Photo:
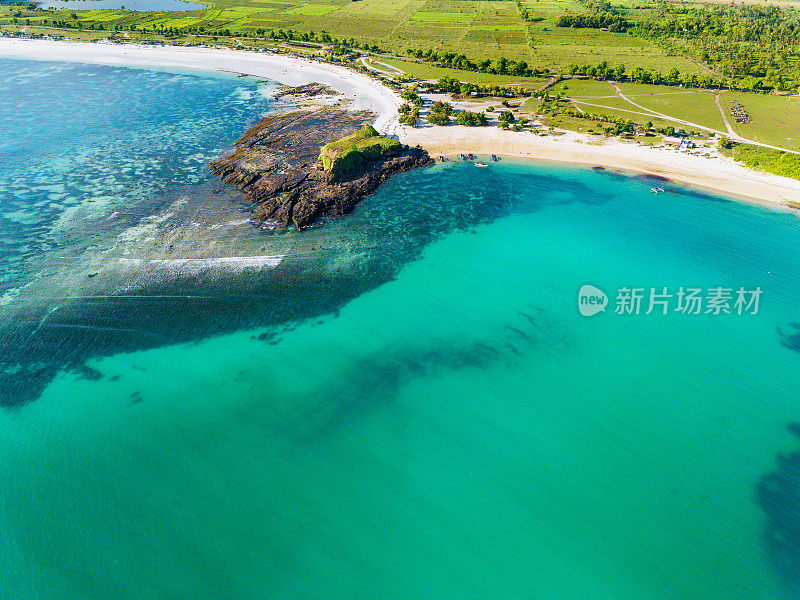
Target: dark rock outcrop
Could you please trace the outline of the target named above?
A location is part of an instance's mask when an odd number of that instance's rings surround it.
[[[391,174],[434,163],[424,150],[401,145],[373,160],[366,160],[356,168],[333,181],[323,169],[319,157],[321,147],[354,133],[375,116],[366,111],[357,112],[331,107],[309,110],[298,110],[266,117],[244,134],[231,154],[210,164],[211,172],[228,184],[234,185],[242,190],[245,200],[253,205],[255,222],[259,224],[267,220],[274,221],[285,227],[291,223],[301,230],[323,217],[347,215],[366,196],[372,194]]]
[[[309,83],[298,86],[283,86],[279,87],[274,96],[278,98],[289,96],[296,98],[312,98],[318,96],[340,96],[339,92],[323,84],[317,83]]]

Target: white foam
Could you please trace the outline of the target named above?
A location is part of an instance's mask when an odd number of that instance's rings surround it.
[[[118,258],[119,264],[139,267],[145,265],[172,271],[183,274],[196,274],[206,270],[222,270],[241,271],[247,269],[258,269],[266,267],[273,268],[278,266],[286,255],[264,255],[262,256],[242,256],[195,258],[153,259],[138,259]]]

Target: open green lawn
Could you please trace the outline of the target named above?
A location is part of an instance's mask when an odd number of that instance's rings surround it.
[[[549,91],[553,95],[560,93],[566,96],[579,98],[594,101],[610,96],[615,95],[613,87],[605,81],[600,81],[589,78],[570,78],[562,81],[552,86]]]
[[[715,92],[666,86],[631,83],[622,83],[618,85],[626,96],[640,106],[678,119],[682,119],[721,131],[725,131],[724,124],[714,103]],[[565,96],[575,100],[576,105],[587,112],[598,114],[614,114],[640,122],[652,121],[654,124],[663,121],[654,116],[649,118],[635,114],[646,112],[620,97],[610,83],[591,79],[568,79],[553,86],[551,90],[552,94],[561,93]],[[691,130],[691,127],[664,121],[664,124]],[[602,105],[609,108],[601,108],[590,104]]]
[[[551,95],[560,94],[573,100],[573,105],[587,113],[627,119],[643,125],[651,121],[655,127],[666,127],[671,126],[691,130],[691,128],[669,120],[658,118],[633,105],[618,95],[611,84],[605,81],[575,78],[565,80],[554,85],[548,90]],[[662,105],[651,102],[654,95],[653,88],[663,93],[673,89],[663,86],[650,86],[638,84],[622,84],[620,89],[634,101],[642,106],[680,119],[691,120],[687,116],[707,116],[696,105],[696,98],[691,97],[687,103],[686,95],[669,96],[668,104]],[[701,96],[708,95],[713,109],[713,92],[697,92]],[[701,121],[691,121],[701,124],[706,124]]]
[[[800,150],[800,98],[773,95],[732,92],[723,92],[720,98],[721,104],[727,115],[731,125],[738,134],[748,139],[781,147],[794,150]],[[753,123],[745,124],[736,124],[730,114],[729,110],[732,101],[741,103],[750,116]]]
[[[613,87],[608,82],[591,79],[567,79],[551,87],[549,93],[553,95],[560,94],[575,101],[575,105],[586,112],[598,114],[614,114],[634,120],[631,115],[635,112],[644,112],[617,95]],[[601,105],[608,108],[606,109],[591,105]]]
[[[619,86],[625,95],[638,104],[652,110],[718,130],[722,132],[726,131],[724,124],[714,101],[715,91],[704,91],[674,87],[629,83],[624,83]]]
[[[603,115],[616,118],[620,117],[643,126],[650,122],[657,128],[667,127],[671,126],[677,129],[683,126],[674,122],[662,119],[645,114],[634,107],[629,107],[629,109],[608,109],[596,107],[582,106],[580,107],[588,113],[598,115]]]

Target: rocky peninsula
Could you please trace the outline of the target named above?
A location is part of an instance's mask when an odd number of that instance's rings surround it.
[[[394,140],[380,136],[370,124],[375,115],[368,111],[352,111],[337,107],[324,106],[286,112],[263,118],[236,142],[232,153],[210,164],[211,172],[225,182],[241,189],[245,200],[253,206],[254,220],[258,225],[268,220],[285,227],[293,224],[299,231],[326,217],[340,217],[349,213],[364,197],[373,193],[392,174],[433,163],[427,152],[418,147],[410,147]]]

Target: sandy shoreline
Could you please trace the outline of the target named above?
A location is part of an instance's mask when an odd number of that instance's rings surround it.
[[[493,127],[470,128],[457,126],[433,127],[426,124],[416,129],[399,126],[397,108],[402,102],[395,92],[363,74],[341,67],[283,55],[209,48],[78,43],[10,38],[0,38],[0,56],[117,65],[195,69],[209,71],[229,71],[267,78],[288,85],[318,82],[335,89],[351,100],[351,107],[371,110],[378,115],[374,126],[383,134],[396,136],[406,144],[423,146],[432,156],[463,153],[488,154],[578,164],[659,176],[683,184],[753,202],[776,207],[787,201],[800,202],[800,181],[749,169],[722,155],[709,158],[689,155],[672,149],[656,148],[613,140],[598,141],[596,137],[569,132],[560,136],[537,136],[527,132],[506,131]]]
[[[300,58],[274,54],[211,48],[122,44],[105,44],[34,40],[0,37],[0,56],[45,60],[79,62],[108,65],[153,67],[235,72],[269,79],[287,85],[299,85],[311,82],[318,82],[338,91],[351,100],[351,108],[372,110],[378,116],[374,126],[383,134],[397,133],[397,108],[402,102],[392,90],[375,82],[367,76],[344,68]]]
[[[598,141],[596,137],[569,132],[559,136],[539,136],[526,132],[504,131],[493,127],[471,128],[455,126],[427,127],[406,132],[401,138],[407,143],[420,144],[432,155],[450,156],[461,153],[492,154],[511,157],[603,167],[607,169],[659,176],[678,183],[775,208],[787,201],[800,201],[800,181],[750,169],[730,158],[719,156],[708,158],[686,154],[672,149],[656,148],[613,140]]]

